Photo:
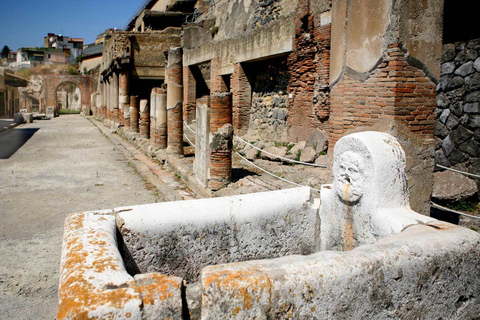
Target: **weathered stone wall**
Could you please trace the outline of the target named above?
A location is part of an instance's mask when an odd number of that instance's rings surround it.
[[[221,198],[206,199],[178,202],[170,202],[135,207],[135,210],[120,212],[121,231],[128,255],[132,257],[135,264],[134,269],[143,273],[152,271],[183,277],[189,282],[197,280],[201,269],[207,265],[246,260],[271,258],[291,254],[309,254],[316,251],[317,209],[310,202],[310,188],[297,188],[278,191]],[[133,265],[126,265],[131,269]]]
[[[475,174],[480,174],[480,50],[480,39],[475,39],[467,42],[458,42],[454,44],[445,44],[443,48],[441,72],[441,80],[437,87],[435,130],[436,154],[436,163],[448,167],[452,167]],[[476,184],[480,184],[479,179]]]
[[[172,46],[179,46],[181,42],[181,28],[175,28],[171,27],[161,31],[140,32],[132,31],[115,31],[112,36],[104,45],[102,54],[103,58],[101,70],[104,75],[108,74],[116,68],[123,68],[125,67],[133,69],[132,75],[136,78],[164,78],[166,62],[164,52]]]

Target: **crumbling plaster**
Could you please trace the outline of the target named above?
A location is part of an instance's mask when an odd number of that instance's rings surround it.
[[[347,1],[333,1],[332,8],[332,53],[336,52],[344,54],[332,54],[331,61],[330,82],[335,84],[347,68],[364,77],[380,63],[389,45],[400,42],[406,49],[411,63],[420,68],[435,81],[439,80],[440,70],[440,61],[442,41],[440,37],[442,26],[443,1],[439,0],[418,1],[412,0],[389,1],[377,0],[352,0],[347,5]]]

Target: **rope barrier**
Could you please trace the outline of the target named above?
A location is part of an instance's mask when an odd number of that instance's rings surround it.
[[[184,136],[189,144],[193,147],[195,147],[195,144],[192,143],[186,134],[184,134]]]
[[[249,164],[265,173],[290,184],[302,187],[305,187],[305,185],[302,185],[286,179],[280,177],[258,166],[253,163],[245,158],[240,154],[236,151],[234,151],[241,159],[245,161]],[[310,187],[310,189],[318,192],[322,192],[320,190]]]
[[[476,216],[467,214],[459,211],[454,210],[444,207],[432,202],[430,202],[432,207],[433,207],[447,211],[461,215],[472,218],[479,219],[480,219],[480,216]]]
[[[316,167],[326,168],[328,167],[324,164],[315,164],[298,161],[291,159],[285,158],[271,153],[261,149],[248,142],[241,138],[236,135],[234,135],[234,137],[245,143],[249,145],[255,149],[262,152],[277,158],[281,159],[285,161],[299,164]]]
[[[244,143],[251,146],[252,147],[257,150],[270,155],[271,156],[290,162],[304,165],[316,167],[327,168],[327,166],[323,164],[315,164],[298,161],[291,159],[285,158],[271,153],[261,149],[253,145],[236,135],[233,136],[238,139]],[[185,121],[184,120],[184,125],[193,133],[195,133],[195,131],[191,129]]]
[[[188,129],[193,133],[195,134],[195,131],[191,129],[185,121],[184,120],[184,124],[187,128]]]
[[[478,178],[480,178],[480,175],[473,174],[465,172],[451,168],[447,167],[437,164],[435,165],[439,167],[440,167],[440,168],[452,171],[466,175],[471,176]]]

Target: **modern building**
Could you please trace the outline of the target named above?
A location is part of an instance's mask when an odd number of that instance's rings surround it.
[[[48,33],[46,37],[44,37],[44,44],[45,48],[52,48],[59,49],[65,53],[65,57],[68,63],[73,63],[77,62],[77,58],[82,54],[83,48],[83,38],[72,38],[60,35],[57,35],[52,33]]]

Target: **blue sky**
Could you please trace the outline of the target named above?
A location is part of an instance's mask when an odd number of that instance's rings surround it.
[[[84,38],[84,44],[93,43],[97,35],[109,28],[123,28],[130,18],[145,0],[80,0],[76,1],[66,0],[14,0],[8,1],[2,0],[0,6],[0,50],[6,44],[13,52],[22,47],[43,46],[44,37],[51,33],[77,38]]]

